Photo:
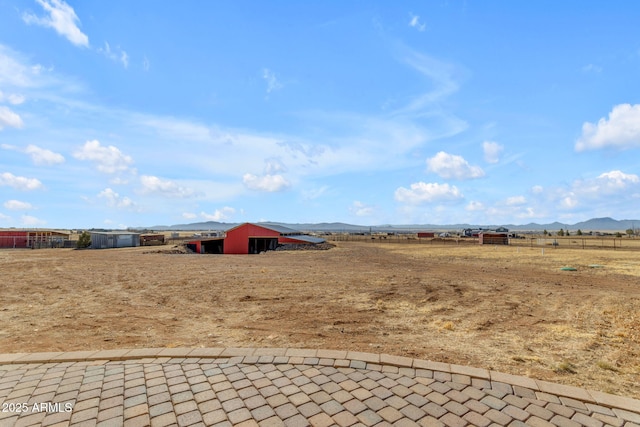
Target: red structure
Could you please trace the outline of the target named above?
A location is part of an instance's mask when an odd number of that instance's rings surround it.
[[[257,254],[264,251],[275,250],[279,244],[291,243],[294,244],[312,244],[324,242],[325,239],[304,235],[298,231],[286,227],[275,225],[261,225],[249,223],[245,223],[227,230],[225,238],[216,238],[200,239],[189,242],[187,246],[197,253],[226,254]]]
[[[479,233],[479,244],[507,245],[509,244],[509,240],[507,234],[501,233]]]
[[[69,234],[48,230],[0,230],[0,248],[30,248],[53,247],[59,247],[62,245],[62,241],[69,238]]]
[[[433,232],[418,232],[417,235],[418,238],[433,238],[435,237],[435,233]]]
[[[0,231],[0,248],[27,248],[28,236],[28,231]]]

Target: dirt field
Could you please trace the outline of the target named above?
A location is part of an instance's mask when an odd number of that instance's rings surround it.
[[[2,301],[0,309],[0,352],[93,350],[117,348],[191,346],[223,347],[236,346],[323,348],[387,353],[473,366],[640,398],[640,252],[619,250],[545,249],[484,246],[441,246],[376,243],[338,242],[335,248],[325,251],[269,252],[261,255],[237,256],[147,253],[172,246],[99,250],[46,249],[40,250],[0,250],[0,265]],[[578,271],[560,271],[562,266],[574,266]]]

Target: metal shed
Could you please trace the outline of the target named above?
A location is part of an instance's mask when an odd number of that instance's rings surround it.
[[[91,248],[94,249],[116,248],[131,247],[136,247],[140,246],[140,234],[138,233],[115,231],[117,232],[90,232],[91,238]]]

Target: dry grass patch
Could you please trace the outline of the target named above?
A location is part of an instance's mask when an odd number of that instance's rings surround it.
[[[327,251],[272,252],[254,256],[192,255],[144,253],[148,248],[77,251],[72,250],[0,251],[2,306],[0,310],[0,352],[90,350],[145,347],[287,347],[324,348],[387,353],[495,370],[640,398],[640,305],[637,252],[587,250],[547,249],[543,257],[538,250],[524,247],[440,246],[406,244],[338,242],[338,247]],[[564,264],[577,267],[575,273],[558,270]],[[596,262],[605,268],[587,268]]]

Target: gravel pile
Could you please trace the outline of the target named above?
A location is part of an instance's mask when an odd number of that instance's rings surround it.
[[[170,249],[161,249],[157,250],[145,251],[142,253],[147,254],[153,253],[155,254],[159,253],[160,254],[185,254],[194,253],[194,252],[184,246],[177,246],[177,245]]]

